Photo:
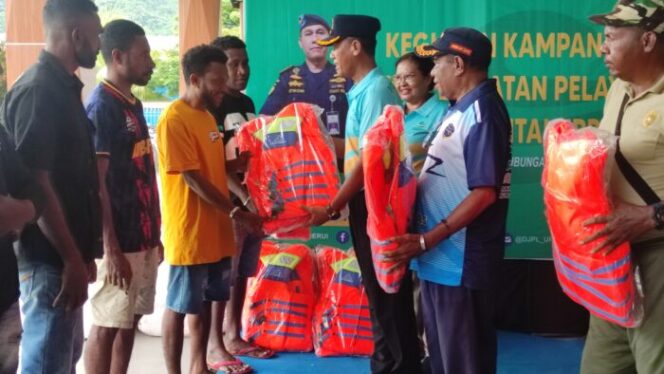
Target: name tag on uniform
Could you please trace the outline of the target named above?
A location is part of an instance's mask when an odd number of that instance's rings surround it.
[[[339,135],[340,133],[340,122],[339,113],[335,111],[330,111],[326,113],[327,123],[327,127],[330,135]]]

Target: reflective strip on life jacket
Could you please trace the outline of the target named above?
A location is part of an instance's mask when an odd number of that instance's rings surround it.
[[[362,154],[365,194],[368,212],[367,233],[371,239],[372,259],[377,279],[382,289],[389,294],[398,292],[401,280],[407,269],[407,264],[397,264],[383,261],[385,254],[396,250],[397,244],[387,241],[393,237],[405,234],[411,217],[416,194],[417,184],[410,162],[410,157],[406,146],[404,130],[404,117],[402,109],[397,106],[386,106],[383,113],[372,127],[366,132]]]
[[[308,306],[307,304],[301,303],[288,302],[274,299],[272,299],[268,301],[273,304],[281,305],[285,305],[290,307],[294,307],[307,308]],[[251,309],[267,304],[268,300],[263,299],[253,303],[250,306]]]
[[[301,206],[327,206],[332,198],[338,192],[339,180],[333,143],[310,104],[300,103],[292,103],[283,108],[276,116],[267,118],[258,118],[244,124],[237,135],[238,143],[241,152],[250,152],[251,156],[249,160],[245,181],[249,192],[260,215],[266,219],[263,227],[266,234],[279,234],[279,238],[310,239],[310,230],[306,225],[311,217]]]
[[[545,213],[552,236],[552,252],[558,280],[564,292],[573,300],[583,306],[596,316],[628,328],[640,326],[643,316],[643,306],[636,283],[630,253],[630,243],[624,243],[609,253],[591,253],[597,241],[580,245],[580,240],[602,229],[603,225],[585,226],[584,222],[592,217],[609,215],[613,210],[606,187],[608,183],[608,171],[614,158],[616,140],[614,136],[601,130],[586,128],[577,130],[573,124],[564,120],[555,120],[548,124],[545,131],[544,154],[544,168],[542,176],[542,185],[544,189]]]
[[[313,348],[312,333],[312,317],[315,301],[314,284],[314,259],[309,248],[300,244],[291,245],[274,243],[265,239],[261,248],[259,268],[256,277],[249,278],[242,318],[242,335],[251,342],[276,351],[309,351]]]
[[[329,247],[318,247],[317,263],[321,295],[315,308],[313,320],[315,354],[319,356],[358,355],[371,355],[373,351],[372,327],[368,302],[361,280],[360,269],[354,254]]]
[[[604,294],[612,288],[615,287],[621,287],[625,282],[630,280],[629,273],[629,267],[617,274],[611,279],[600,279],[596,280],[591,277],[582,277],[577,273],[565,266],[558,255],[559,271],[564,275],[567,280],[572,282],[578,287],[586,291],[589,297],[593,297],[599,299],[603,302],[613,307],[619,307],[624,305],[629,300],[625,299],[619,299],[615,300],[611,298],[612,294]]]

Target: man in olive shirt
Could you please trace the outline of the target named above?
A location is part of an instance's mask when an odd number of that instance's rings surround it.
[[[664,373],[664,218],[664,205],[661,200],[664,196],[664,0],[621,0],[609,14],[592,16],[591,20],[604,26],[605,39],[602,48],[608,70],[616,78],[607,95],[600,129],[619,134],[619,150],[636,174],[630,174],[628,166],[613,166],[609,187],[614,198],[615,210],[611,215],[593,218],[586,225],[603,225],[603,229],[584,241],[596,244],[596,250],[607,253],[626,241],[630,243],[632,259],[641,277],[644,316],[641,326],[634,328],[625,328],[592,315],[581,364],[581,373]],[[644,184],[637,182],[639,175]],[[617,153],[616,160],[621,160]]]
[[[87,297],[87,283],[95,277],[94,258],[101,256],[101,225],[98,182],[95,154],[91,139],[93,130],[81,101],[82,82],[73,74],[79,67],[94,68],[100,43],[99,38],[102,29],[95,4],[89,0],[47,0],[43,11],[46,45],[39,57],[39,61],[25,72],[8,93],[2,107],[1,119],[23,162],[34,173],[46,196],[43,214],[37,224],[28,225],[22,233],[18,245],[18,258],[24,319],[24,329],[21,360],[23,373],[72,373],[81,354],[83,339],[82,306]]]

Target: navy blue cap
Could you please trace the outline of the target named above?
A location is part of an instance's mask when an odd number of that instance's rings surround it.
[[[330,31],[330,27],[328,23],[321,17],[317,15],[311,14],[303,14],[299,16],[298,20],[300,31],[306,27],[314,25],[321,25]]]
[[[338,42],[345,37],[355,37],[375,40],[377,32],[380,31],[381,27],[380,21],[374,17],[363,15],[336,15],[333,20],[332,29],[328,38],[322,39],[317,41],[318,45],[327,46],[332,45]]]
[[[416,55],[423,57],[436,57],[451,54],[459,56],[471,62],[483,67],[488,67],[491,61],[492,47],[490,40],[483,34],[477,30],[470,28],[461,27],[457,28],[449,28],[443,31],[439,39],[430,45],[422,45],[417,47],[415,51]]]

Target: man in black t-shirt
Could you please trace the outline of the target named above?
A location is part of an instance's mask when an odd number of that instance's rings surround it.
[[[94,259],[101,256],[101,223],[97,171],[93,146],[91,142],[92,130],[81,100],[82,83],[74,73],[79,67],[94,68],[99,47],[99,35],[102,30],[96,6],[91,0],[64,1],[60,0],[46,0],[43,10],[43,15],[46,43],[37,63],[24,72],[7,94],[3,103],[1,119],[22,161],[35,177],[44,192],[45,197],[44,212],[37,223],[27,225],[21,233],[17,246],[24,330],[21,343],[21,366],[24,373],[73,373],[83,347],[82,306],[87,298],[88,282],[97,277]]]
[[[224,137],[229,189],[233,194],[237,204],[256,212],[246,189],[240,182],[243,178],[242,172],[246,170],[247,155],[239,153],[236,138],[237,132],[242,125],[255,117],[255,108],[252,100],[241,92],[246,88],[250,74],[249,63],[245,43],[236,36],[224,36],[214,40],[211,44],[224,50],[228,58],[226,65],[228,72],[227,91],[220,106],[216,108],[210,108]],[[223,342],[228,352],[234,355],[244,355],[257,358],[269,358],[275,353],[270,350],[251,345],[240,337],[241,314],[245,297],[247,279],[256,273],[262,237],[251,234],[240,225],[234,225],[237,252],[233,259],[232,273],[233,285],[230,298],[224,311],[219,303],[213,303],[213,315],[210,336],[210,350],[215,350],[218,336],[223,330]],[[223,320],[223,327],[216,322]]]
[[[98,263],[98,277],[91,292],[92,325],[85,351],[85,370],[91,373],[126,372],[129,364],[136,326],[142,315],[153,313],[157,271],[162,256],[160,237],[160,212],[153,152],[141,101],[130,92],[133,85],[146,86],[155,66],[150,56],[150,47],[144,31],[139,25],[127,20],[114,20],[105,26],[101,38],[101,51],[107,66],[106,78],[95,88],[87,104],[87,114],[96,129],[94,139],[98,164],[103,227],[104,256]]]

